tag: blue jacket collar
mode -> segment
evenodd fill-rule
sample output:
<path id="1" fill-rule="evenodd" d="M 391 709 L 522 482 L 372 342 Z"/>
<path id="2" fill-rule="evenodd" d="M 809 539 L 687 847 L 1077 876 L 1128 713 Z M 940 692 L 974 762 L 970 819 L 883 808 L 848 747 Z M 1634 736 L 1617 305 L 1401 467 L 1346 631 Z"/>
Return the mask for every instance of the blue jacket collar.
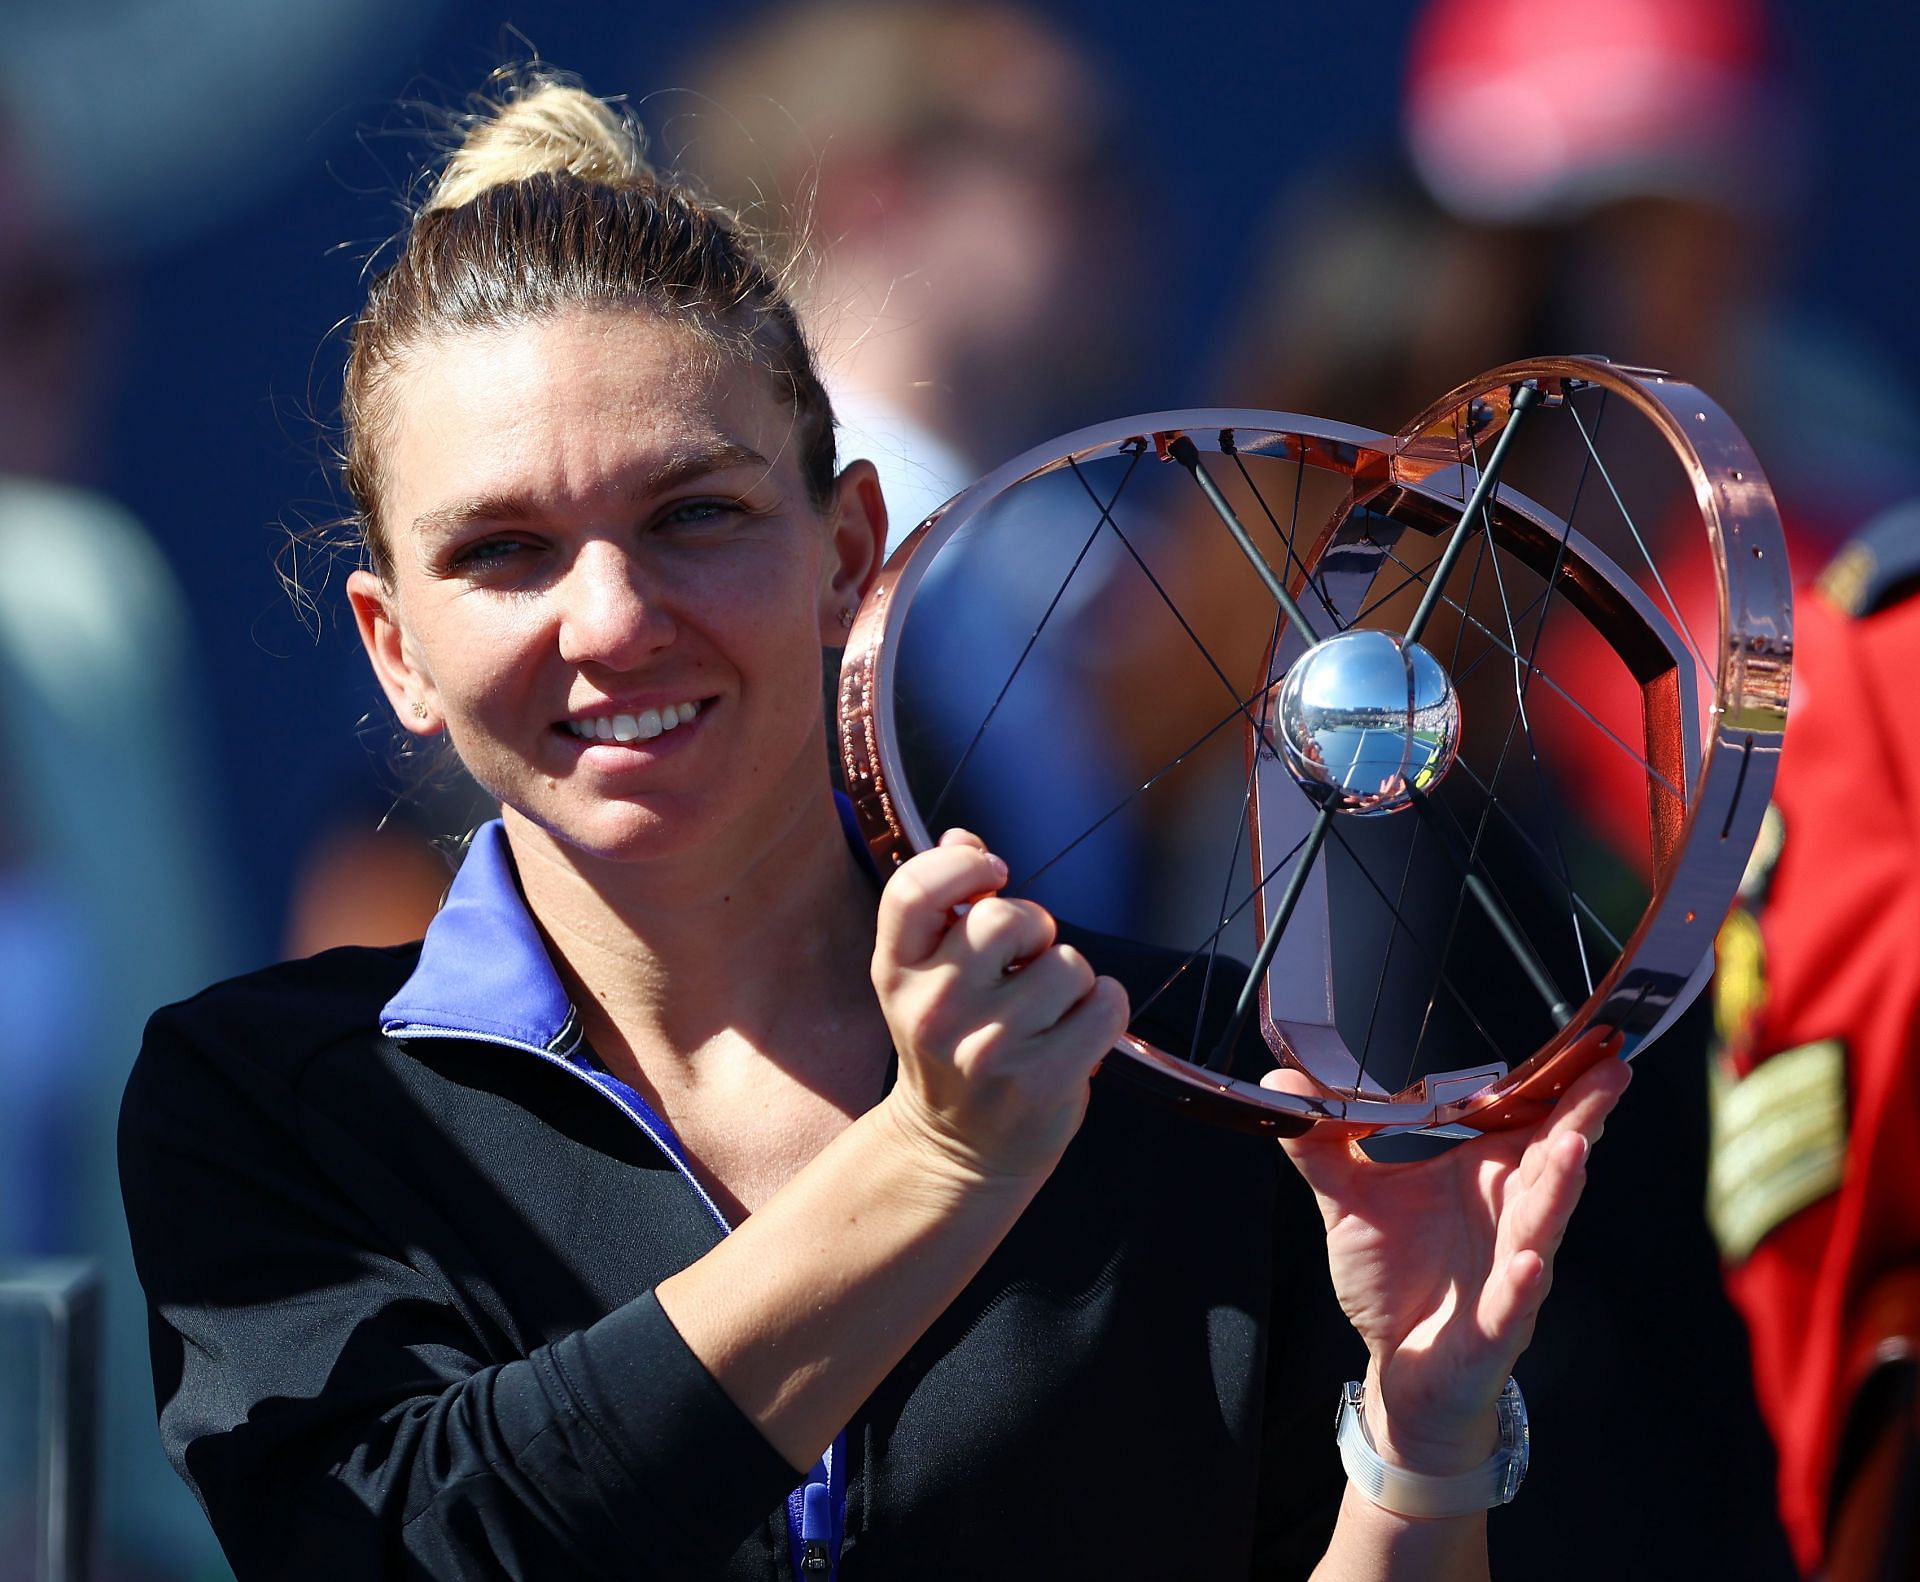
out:
<path id="1" fill-rule="evenodd" d="M 571 1002 L 521 895 L 503 824 L 495 819 L 479 826 L 444 904 L 428 928 L 414 972 L 381 1012 L 382 1030 L 392 1036 L 464 1034 L 559 1052 L 578 1036 Z"/>
<path id="2" fill-rule="evenodd" d="M 485 822 L 475 833 L 445 903 L 428 928 L 415 970 L 381 1011 L 381 1031 L 392 1037 L 468 1037 L 567 1054 L 579 1041 L 578 1018 L 521 893 L 502 822 Z M 874 864 L 849 800 L 836 792 L 841 824 L 850 846 L 870 872 Z"/>

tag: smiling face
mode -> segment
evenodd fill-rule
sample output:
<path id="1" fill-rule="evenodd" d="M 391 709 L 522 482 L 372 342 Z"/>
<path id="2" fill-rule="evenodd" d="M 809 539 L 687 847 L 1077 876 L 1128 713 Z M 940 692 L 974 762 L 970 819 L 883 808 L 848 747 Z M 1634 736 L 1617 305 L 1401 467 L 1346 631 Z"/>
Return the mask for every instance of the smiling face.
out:
<path id="1" fill-rule="evenodd" d="M 421 735 L 446 730 L 471 775 L 501 801 L 516 832 L 611 859 L 666 855 L 785 823 L 792 809 L 825 793 L 820 657 L 876 570 L 885 520 L 870 467 L 849 467 L 825 510 L 808 497 L 795 452 L 793 415 L 762 368 L 733 361 L 693 332 L 638 309 L 576 309 L 502 330 L 442 337 L 413 350 L 389 385 L 381 496 L 391 578 L 356 571 L 348 590 L 368 653 L 403 725 Z"/>

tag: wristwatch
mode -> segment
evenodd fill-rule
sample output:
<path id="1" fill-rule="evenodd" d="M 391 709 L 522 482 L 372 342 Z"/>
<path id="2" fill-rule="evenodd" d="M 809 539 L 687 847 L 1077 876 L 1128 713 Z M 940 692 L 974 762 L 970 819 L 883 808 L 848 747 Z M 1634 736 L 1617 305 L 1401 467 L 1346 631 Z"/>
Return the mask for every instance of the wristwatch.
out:
<path id="1" fill-rule="evenodd" d="M 1364 1386 L 1355 1380 L 1344 1384 L 1336 1424 L 1336 1436 L 1345 1470 L 1354 1487 L 1372 1503 L 1401 1515 L 1431 1518 L 1465 1515 L 1510 1502 L 1526 1474 L 1530 1457 L 1530 1437 L 1525 1405 L 1517 1384 L 1510 1376 L 1496 1402 L 1500 1443 L 1490 1459 L 1475 1469 L 1453 1476 L 1434 1476 L 1396 1467 L 1383 1460 L 1371 1440 L 1363 1414 Z"/>

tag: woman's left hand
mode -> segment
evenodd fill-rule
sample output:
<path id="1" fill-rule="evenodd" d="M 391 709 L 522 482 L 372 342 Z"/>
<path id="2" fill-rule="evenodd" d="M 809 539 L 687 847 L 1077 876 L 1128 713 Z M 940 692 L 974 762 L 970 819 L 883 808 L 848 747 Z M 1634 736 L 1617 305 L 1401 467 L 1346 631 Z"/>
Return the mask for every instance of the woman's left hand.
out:
<path id="1" fill-rule="evenodd" d="M 1382 1164 L 1366 1158 L 1352 1136 L 1321 1126 L 1282 1144 L 1317 1196 L 1325 1223 L 1333 1282 L 1341 1304 L 1370 1349 L 1365 1412 L 1375 1444 L 1389 1459 L 1412 1470 L 1441 1476 L 1469 1470 L 1489 1457 L 1498 1439 L 1493 1403 L 1530 1335 L 1551 1280 L 1552 1261 L 1584 1183 L 1587 1154 L 1629 1079 L 1629 1067 L 1617 1058 L 1603 1058 L 1570 1085 L 1551 1115 L 1531 1129 L 1489 1133 L 1418 1163 Z M 1269 1087 L 1295 1087 L 1298 1076 L 1278 1070 L 1264 1080 Z"/>

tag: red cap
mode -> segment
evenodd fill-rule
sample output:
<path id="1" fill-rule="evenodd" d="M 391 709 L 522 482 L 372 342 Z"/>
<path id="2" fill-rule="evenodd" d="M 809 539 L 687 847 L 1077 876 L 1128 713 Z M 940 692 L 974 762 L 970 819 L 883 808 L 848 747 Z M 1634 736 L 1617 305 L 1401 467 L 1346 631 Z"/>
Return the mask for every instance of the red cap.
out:
<path id="1" fill-rule="evenodd" d="M 1771 37 L 1764 7 L 1755 0 L 1434 0 L 1416 23 L 1409 60 L 1405 114 L 1409 149 L 1425 182 L 1444 205 L 1470 218 L 1512 220 L 1557 219 L 1629 195 L 1674 195 L 1751 206 L 1766 149 L 1778 139 L 1784 104 L 1770 71 Z"/>

